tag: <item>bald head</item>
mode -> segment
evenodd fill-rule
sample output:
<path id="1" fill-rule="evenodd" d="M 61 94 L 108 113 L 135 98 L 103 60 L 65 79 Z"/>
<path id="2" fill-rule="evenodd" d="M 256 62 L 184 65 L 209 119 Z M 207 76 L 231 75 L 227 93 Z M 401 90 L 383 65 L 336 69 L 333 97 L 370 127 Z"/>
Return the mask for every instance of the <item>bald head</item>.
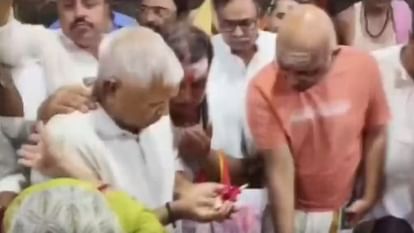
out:
<path id="1" fill-rule="evenodd" d="M 307 4 L 296 6 L 292 11 L 287 13 L 286 17 L 282 21 L 279 30 L 277 40 L 277 61 L 280 67 L 284 72 L 289 81 L 294 88 L 302 91 L 316 84 L 322 78 L 329 68 L 337 46 L 336 35 L 333 24 L 329 16 L 321 9 L 313 5 Z"/>
<path id="2" fill-rule="evenodd" d="M 304 65 L 309 62 L 318 60 L 331 53 L 337 46 L 336 35 L 333 24 L 329 16 L 321 9 L 313 5 L 305 4 L 296 7 L 286 15 L 279 28 L 277 43 L 278 53 L 278 58 L 288 63 L 298 63 Z"/>

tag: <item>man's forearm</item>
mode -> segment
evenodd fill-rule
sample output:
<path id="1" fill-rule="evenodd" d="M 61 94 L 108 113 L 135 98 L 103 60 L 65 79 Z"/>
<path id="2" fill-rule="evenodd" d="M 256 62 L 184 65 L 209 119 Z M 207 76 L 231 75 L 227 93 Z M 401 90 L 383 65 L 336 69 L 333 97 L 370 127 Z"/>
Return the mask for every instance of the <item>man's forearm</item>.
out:
<path id="1" fill-rule="evenodd" d="M 383 178 L 386 144 L 386 129 L 380 129 L 373 131 L 366 134 L 364 142 L 364 147 L 365 157 L 363 161 L 364 163 L 364 189 L 363 198 L 371 202 L 375 202 L 379 195 L 381 190 Z"/>
<path id="2" fill-rule="evenodd" d="M 265 155 L 265 167 L 269 192 L 269 199 L 271 207 L 273 224 L 276 232 L 283 233 L 293 233 L 294 229 L 294 166 L 293 159 L 289 153 L 285 155 L 278 153 L 277 158 L 268 158 L 271 157 L 275 157 L 274 152 L 269 154 Z"/>
<path id="3" fill-rule="evenodd" d="M 1 0 L 0 3 L 0 27 L 1 27 L 7 24 L 8 20 L 9 20 L 10 14 L 12 10 L 12 5 L 13 1 L 11 0 Z"/>

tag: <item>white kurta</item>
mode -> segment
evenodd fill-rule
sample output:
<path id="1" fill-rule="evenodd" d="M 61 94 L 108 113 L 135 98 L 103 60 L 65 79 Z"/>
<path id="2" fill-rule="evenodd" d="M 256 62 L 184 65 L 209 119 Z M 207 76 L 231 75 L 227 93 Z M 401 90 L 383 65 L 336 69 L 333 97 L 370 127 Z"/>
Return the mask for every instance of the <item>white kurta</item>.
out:
<path id="1" fill-rule="evenodd" d="M 22 64 L 20 64 L 12 69 L 12 76 L 16 86 L 22 98 L 24 105 L 24 118 L 0 117 L 0 191 L 12 191 L 16 192 L 20 190 L 20 186 L 25 180 L 20 168 L 17 164 L 17 157 L 13 142 L 17 144 L 22 142 L 21 138 L 28 134 L 30 129 L 30 123 L 25 121 L 35 121 L 37 117 L 37 110 L 46 97 L 46 83 L 44 79 L 43 71 L 38 62 L 32 59 L 28 59 Z"/>
<path id="2" fill-rule="evenodd" d="M 384 87 L 391 111 L 392 115 L 392 120 L 390 125 L 385 170 L 386 183 L 384 196 L 373 212 L 374 217 L 380 217 L 390 215 L 405 219 L 414 227 L 414 208 L 413 204 L 414 198 L 414 176 L 413 176 L 414 162 L 414 81 L 407 73 L 401 64 L 400 59 L 400 54 L 402 46 L 395 46 L 393 47 L 377 51 L 374 55 L 378 62 L 382 73 Z"/>
<path id="3" fill-rule="evenodd" d="M 77 84 L 82 83 L 83 78 L 88 77 L 96 77 L 98 63 L 96 58 L 85 50 L 78 47 L 60 31 L 54 31 L 47 29 L 42 26 L 38 26 L 23 24 L 12 18 L 6 25 L 0 28 L 0 61 L 15 67 L 20 66 L 29 59 L 35 59 L 39 61 L 45 74 L 48 93 L 55 91 L 56 89 L 65 85 Z M 26 85 L 30 85 L 28 82 Z"/>
<path id="4" fill-rule="evenodd" d="M 73 156 L 73 159 L 80 159 L 107 183 L 121 190 L 125 191 L 151 208 L 159 207 L 172 200 L 175 177 L 174 161 L 176 154 L 173 144 L 173 135 L 169 116 L 163 117 L 156 123 L 141 132 L 139 136 L 119 128 L 103 109 L 99 109 L 86 114 L 77 112 L 72 114 L 55 116 L 46 126 L 51 134 L 55 144 L 67 152 L 63 156 Z M 33 174 L 33 183 L 45 180 L 38 174 Z"/>
<path id="5" fill-rule="evenodd" d="M 14 67 L 13 72 L 13 77 L 24 103 L 25 119 L 32 120 L 37 119 L 37 109 L 44 100 L 49 95 L 59 88 L 66 85 L 76 85 L 83 84 L 84 77 L 95 77 L 97 72 L 98 63 L 96 58 L 86 51 L 78 47 L 60 31 L 54 31 L 46 29 L 42 26 L 38 26 L 23 24 L 15 20 L 12 16 L 9 22 L 4 26 L 0 28 L 0 62 L 8 64 Z M 0 192 L 5 190 L 19 192 L 21 189 L 21 184 L 24 178 L 20 173 L 0 180 Z M 7 125 L 10 130 L 10 119 L 0 118 L 1 125 Z"/>
<path id="6" fill-rule="evenodd" d="M 253 140 L 247 123 L 246 106 L 247 87 L 249 82 L 261 69 L 275 58 L 275 53 L 276 35 L 269 32 L 260 31 L 257 41 L 257 51 L 250 63 L 246 66 L 240 57 L 236 56 L 231 53 L 230 48 L 224 41 L 221 35 L 215 35 L 212 39 L 215 55 L 212 62 L 207 85 L 207 94 L 210 119 L 213 127 L 212 148 L 222 150 L 229 155 L 240 158 L 246 153 L 241 145 L 244 140 L 248 154 L 254 152 Z"/>

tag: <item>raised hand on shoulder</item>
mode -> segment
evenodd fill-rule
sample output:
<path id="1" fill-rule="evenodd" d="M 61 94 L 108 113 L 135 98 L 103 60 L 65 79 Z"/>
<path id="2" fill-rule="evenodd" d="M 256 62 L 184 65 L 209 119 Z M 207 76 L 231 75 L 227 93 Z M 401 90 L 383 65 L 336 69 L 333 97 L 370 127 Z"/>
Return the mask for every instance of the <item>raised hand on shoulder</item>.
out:
<path id="1" fill-rule="evenodd" d="M 96 104 L 92 97 L 92 93 L 91 90 L 81 85 L 76 85 L 74 86 L 66 86 L 59 89 L 44 102 L 40 108 L 38 112 L 38 118 L 43 121 L 46 122 L 55 115 L 60 114 L 67 114 L 76 111 L 86 112 L 92 109 L 96 109 Z"/>

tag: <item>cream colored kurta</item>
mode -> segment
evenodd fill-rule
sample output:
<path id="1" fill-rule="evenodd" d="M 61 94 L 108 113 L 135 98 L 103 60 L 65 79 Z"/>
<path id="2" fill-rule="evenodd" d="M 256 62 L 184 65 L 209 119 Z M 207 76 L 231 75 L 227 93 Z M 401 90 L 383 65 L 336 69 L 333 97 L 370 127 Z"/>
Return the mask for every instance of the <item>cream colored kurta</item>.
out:
<path id="1" fill-rule="evenodd" d="M 175 162 L 176 152 L 173 146 L 173 135 L 169 116 L 165 116 L 156 123 L 144 130 L 138 136 L 119 128 L 102 108 L 86 114 L 76 112 L 72 114 L 55 116 L 46 126 L 50 133 L 54 143 L 67 153 L 62 156 L 70 156 L 77 161 L 82 161 L 105 182 L 121 190 L 125 191 L 151 208 L 157 208 L 172 200 L 175 177 Z M 34 173 L 32 183 L 42 182 L 46 178 Z"/>
<path id="2" fill-rule="evenodd" d="M 414 228 L 414 176 L 413 176 L 414 162 L 414 82 L 403 67 L 400 58 L 400 53 L 403 46 L 395 46 L 372 53 L 378 62 L 380 67 L 385 91 L 391 111 L 392 119 L 389 128 L 385 170 L 385 188 L 383 196 L 374 210 L 372 215 L 377 218 L 390 215 L 407 220 Z"/>

